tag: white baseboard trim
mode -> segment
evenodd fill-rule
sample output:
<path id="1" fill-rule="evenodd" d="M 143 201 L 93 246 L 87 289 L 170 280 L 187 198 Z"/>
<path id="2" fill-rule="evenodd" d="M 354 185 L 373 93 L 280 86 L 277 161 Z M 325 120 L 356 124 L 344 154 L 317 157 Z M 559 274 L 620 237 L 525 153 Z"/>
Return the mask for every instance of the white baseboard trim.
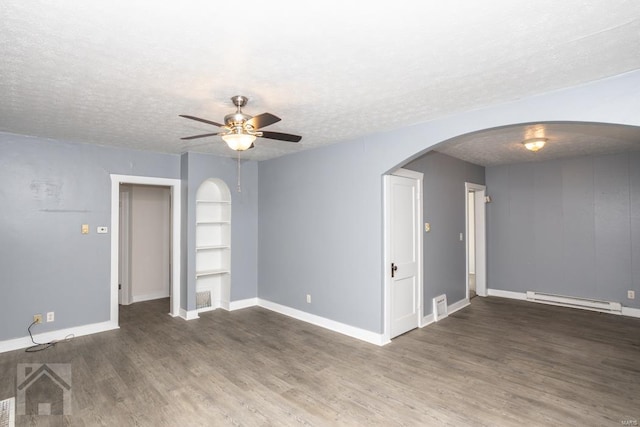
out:
<path id="1" fill-rule="evenodd" d="M 158 292 L 149 294 L 134 296 L 132 296 L 132 303 L 147 301 L 164 298 L 168 298 L 170 295 L 166 292 L 162 291 L 164 292 Z"/>
<path id="2" fill-rule="evenodd" d="M 447 311 L 448 315 L 453 314 L 453 313 L 462 309 L 470 305 L 470 300 L 467 298 L 461 300 L 447 306 Z M 419 327 L 422 328 L 436 322 L 435 321 L 434 314 L 432 313 L 422 318 Z"/>
<path id="3" fill-rule="evenodd" d="M 33 336 L 35 341 L 45 343 L 57 340 L 61 341 L 70 336 L 77 337 L 116 329 L 120 329 L 116 322 L 106 321 L 92 324 L 52 331 L 37 334 Z M 30 336 L 13 339 L 0 342 L 0 353 L 26 348 L 33 345 Z"/>
<path id="4" fill-rule="evenodd" d="M 213 309 L 217 309 L 219 308 L 229 311 L 229 307 L 230 305 L 229 301 L 223 300 L 218 300 L 214 299 L 213 301 L 212 299 L 212 305 Z"/>
<path id="5" fill-rule="evenodd" d="M 309 313 L 259 298 L 258 299 L 258 305 L 266 309 L 318 326 L 376 345 L 381 346 L 389 342 L 385 339 L 383 335 L 338 322 Z"/>
<path id="6" fill-rule="evenodd" d="M 422 318 L 420 322 L 419 327 L 422 328 L 429 325 L 433 323 L 435 323 L 434 314 L 432 313 Z"/>
<path id="7" fill-rule="evenodd" d="M 493 296 L 512 299 L 522 300 L 526 300 L 526 293 L 522 292 L 517 292 L 500 290 L 496 289 L 488 289 L 488 296 Z"/>
<path id="8" fill-rule="evenodd" d="M 194 310 L 188 311 L 180 307 L 180 311 L 179 316 L 185 320 L 192 320 L 197 319 L 199 318 L 197 310 Z"/>
<path id="9" fill-rule="evenodd" d="M 640 309 L 628 307 L 623 306 L 622 309 L 621 313 L 622 315 L 631 317 L 640 318 Z"/>
<path id="10" fill-rule="evenodd" d="M 463 299 L 458 301 L 448 306 L 448 314 L 450 315 L 470 305 L 470 301 L 467 297 Z"/>
<path id="11" fill-rule="evenodd" d="M 235 301 L 231 301 L 229 305 L 229 311 L 239 310 L 242 309 L 258 305 L 258 299 L 257 297 L 255 298 L 251 298 L 240 300 Z"/>

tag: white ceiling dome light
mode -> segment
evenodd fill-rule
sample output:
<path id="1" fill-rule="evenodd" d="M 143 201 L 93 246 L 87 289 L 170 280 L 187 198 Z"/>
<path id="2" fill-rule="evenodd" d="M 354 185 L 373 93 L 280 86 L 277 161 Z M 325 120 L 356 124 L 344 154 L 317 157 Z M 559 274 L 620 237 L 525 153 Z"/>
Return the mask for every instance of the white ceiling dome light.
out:
<path id="1" fill-rule="evenodd" d="M 532 152 L 536 152 L 542 149 L 545 145 L 548 140 L 548 138 L 544 138 L 536 137 L 537 138 L 533 138 L 527 139 L 522 142 L 526 149 L 532 151 Z"/>

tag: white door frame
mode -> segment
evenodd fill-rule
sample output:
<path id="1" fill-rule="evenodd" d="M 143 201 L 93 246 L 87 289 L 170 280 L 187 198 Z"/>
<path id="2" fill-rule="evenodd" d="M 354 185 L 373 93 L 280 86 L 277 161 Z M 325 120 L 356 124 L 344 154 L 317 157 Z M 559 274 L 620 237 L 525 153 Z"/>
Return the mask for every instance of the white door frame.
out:
<path id="1" fill-rule="evenodd" d="M 475 252 L 476 258 L 475 262 L 476 270 L 476 294 L 479 296 L 487 296 L 486 269 L 486 204 L 485 200 L 486 192 L 486 186 L 467 182 L 465 182 L 465 236 L 467 236 L 465 244 L 466 254 L 465 252 L 466 292 L 467 301 L 469 297 L 469 252 L 468 247 L 469 239 L 468 218 L 469 212 L 468 193 L 474 191 L 475 210 L 475 241 L 476 245 Z"/>
<path id="2" fill-rule="evenodd" d="M 416 327 L 421 327 L 424 315 L 423 301 L 423 259 L 422 255 L 423 249 L 423 237 L 422 233 L 423 211 L 422 201 L 423 197 L 422 191 L 423 185 L 423 173 L 401 168 L 394 171 L 389 175 L 399 176 L 416 180 L 418 185 L 418 199 L 416 205 L 416 213 L 415 217 L 417 223 L 415 229 L 417 234 L 416 238 L 417 246 L 418 269 L 417 274 L 417 300 L 419 306 L 417 312 Z M 391 311 L 391 261 L 390 257 L 391 247 L 391 237 L 389 228 L 387 225 L 387 216 L 389 199 L 388 190 L 383 180 L 383 231 L 384 238 L 383 249 L 384 301 L 383 305 L 384 313 L 383 317 L 384 321 L 383 343 L 388 343 L 391 339 L 391 320 L 392 316 Z"/>
<path id="3" fill-rule="evenodd" d="M 120 184 L 138 184 L 170 187 L 171 193 L 171 260 L 172 268 L 171 281 L 170 316 L 179 316 L 180 304 L 180 261 L 181 255 L 180 251 L 181 205 L 181 181 L 176 179 L 111 174 L 111 262 L 111 287 L 110 310 L 110 319 L 112 323 L 118 324 L 118 282 L 119 260 L 119 195 Z"/>

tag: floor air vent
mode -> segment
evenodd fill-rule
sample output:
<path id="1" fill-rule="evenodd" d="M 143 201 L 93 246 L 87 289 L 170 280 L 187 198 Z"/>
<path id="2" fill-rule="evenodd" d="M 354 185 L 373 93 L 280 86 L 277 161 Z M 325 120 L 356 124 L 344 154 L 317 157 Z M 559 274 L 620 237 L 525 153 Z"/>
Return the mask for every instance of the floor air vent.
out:
<path id="1" fill-rule="evenodd" d="M 554 305 L 583 309 L 602 312 L 615 313 L 619 314 L 622 310 L 621 303 L 606 301 L 581 298 L 549 294 L 530 291 L 526 291 L 526 296 L 527 300 Z"/>
<path id="2" fill-rule="evenodd" d="M 208 308 L 212 306 L 211 299 L 211 291 L 206 291 L 196 292 L 196 309 L 199 309 Z"/>
<path id="3" fill-rule="evenodd" d="M 433 298 L 433 307 L 434 321 L 438 321 L 448 316 L 447 298 L 445 293 L 437 297 Z"/>

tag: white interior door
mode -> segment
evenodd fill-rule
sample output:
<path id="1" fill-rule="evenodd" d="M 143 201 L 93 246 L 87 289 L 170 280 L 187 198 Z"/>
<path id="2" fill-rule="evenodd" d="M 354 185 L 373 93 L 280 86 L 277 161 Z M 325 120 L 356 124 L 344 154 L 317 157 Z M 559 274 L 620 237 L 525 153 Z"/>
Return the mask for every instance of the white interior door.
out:
<path id="1" fill-rule="evenodd" d="M 420 217 L 421 207 L 420 203 L 421 179 L 417 177 L 418 173 L 407 173 L 415 177 L 389 175 L 385 176 L 385 196 L 386 264 L 385 271 L 386 275 L 388 306 L 387 313 L 389 320 L 388 324 L 389 338 L 395 337 L 419 326 L 420 317 L 421 275 Z"/>

